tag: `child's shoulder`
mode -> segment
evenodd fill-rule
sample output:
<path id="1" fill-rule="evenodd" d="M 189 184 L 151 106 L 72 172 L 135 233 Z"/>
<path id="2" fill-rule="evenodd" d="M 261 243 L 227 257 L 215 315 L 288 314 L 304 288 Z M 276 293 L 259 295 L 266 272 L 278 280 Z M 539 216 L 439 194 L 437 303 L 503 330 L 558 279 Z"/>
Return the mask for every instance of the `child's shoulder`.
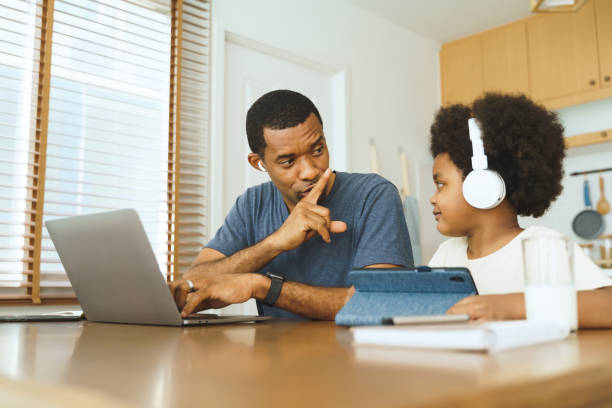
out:
<path id="1" fill-rule="evenodd" d="M 448 266 L 450 265 L 459 266 L 464 264 L 466 260 L 467 241 L 466 237 L 453 237 L 441 243 L 429 262 L 429 266 Z"/>
<path id="2" fill-rule="evenodd" d="M 565 236 L 561 232 L 547 227 L 541 226 L 530 226 L 525 229 L 520 235 L 521 239 L 527 238 L 538 237 L 548 237 L 552 236 L 556 237 L 560 237 Z"/>
<path id="3" fill-rule="evenodd" d="M 467 248 L 467 237 L 453 237 L 444 241 L 439 245 L 439 249 L 442 249 L 446 251 L 450 250 L 465 248 Z"/>

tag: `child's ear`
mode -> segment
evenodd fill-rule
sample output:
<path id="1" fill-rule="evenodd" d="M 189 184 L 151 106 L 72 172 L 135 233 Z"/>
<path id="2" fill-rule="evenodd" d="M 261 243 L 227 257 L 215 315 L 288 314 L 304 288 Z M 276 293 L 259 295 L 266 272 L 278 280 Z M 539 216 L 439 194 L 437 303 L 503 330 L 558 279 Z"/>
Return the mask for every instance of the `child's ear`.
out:
<path id="1" fill-rule="evenodd" d="M 470 172 L 463 182 L 462 189 L 463 195 L 466 201 L 473 207 L 479 209 L 492 209 L 498 206 L 504 200 L 506 193 L 505 184 L 501 176 L 495 171 L 487 169 L 478 169 Z"/>

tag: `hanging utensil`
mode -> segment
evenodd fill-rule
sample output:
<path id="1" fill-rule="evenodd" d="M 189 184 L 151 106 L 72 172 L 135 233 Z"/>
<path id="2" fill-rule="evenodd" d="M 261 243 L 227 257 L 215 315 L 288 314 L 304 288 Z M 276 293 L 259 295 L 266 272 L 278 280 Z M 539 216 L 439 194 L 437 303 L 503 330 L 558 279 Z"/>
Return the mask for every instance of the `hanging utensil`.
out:
<path id="1" fill-rule="evenodd" d="M 590 192 L 588 180 L 585 179 L 583 187 L 584 200 L 586 208 L 576 215 L 572 223 L 572 228 L 575 234 L 581 238 L 590 240 L 594 239 L 604 231 L 605 227 L 603 216 L 598 212 L 593 210 L 590 197 Z"/>
<path id="2" fill-rule="evenodd" d="M 370 144 L 370 149 L 371 169 L 372 173 L 380 174 L 380 170 L 378 160 L 378 155 L 376 146 L 375 142 L 373 138 L 370 138 L 369 142 Z"/>
<path id="3" fill-rule="evenodd" d="M 402 192 L 402 196 L 405 218 L 408 229 L 413 256 L 413 260 L 414 266 L 422 265 L 420 233 L 419 219 L 418 204 L 415 197 L 411 193 L 409 181 L 408 164 L 406 155 L 401 147 L 399 149 L 400 162 L 402 171 L 402 179 L 403 183 Z"/>
<path id="4" fill-rule="evenodd" d="M 600 174 L 599 178 L 599 182 L 600 192 L 601 195 L 596 207 L 598 213 L 604 215 L 609 213 L 610 211 L 610 204 L 605 197 L 604 190 L 604 179 Z"/>

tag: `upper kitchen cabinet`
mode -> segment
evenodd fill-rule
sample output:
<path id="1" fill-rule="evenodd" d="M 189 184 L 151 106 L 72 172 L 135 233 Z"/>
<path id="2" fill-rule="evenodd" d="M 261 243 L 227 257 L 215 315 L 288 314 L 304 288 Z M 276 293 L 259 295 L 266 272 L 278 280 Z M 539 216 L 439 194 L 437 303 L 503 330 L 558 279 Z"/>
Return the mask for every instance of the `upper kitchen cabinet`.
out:
<path id="1" fill-rule="evenodd" d="M 529 71 L 531 83 L 531 94 L 534 99 L 541 101 L 584 92 L 599 88 L 600 79 L 598 57 L 597 34 L 594 1 L 587 1 L 576 13 L 553 13 L 546 15 L 541 15 L 527 20 L 527 34 L 529 54 Z M 608 8 L 611 0 L 604 0 L 600 3 L 605 3 Z"/>
<path id="2" fill-rule="evenodd" d="M 442 45 L 440 53 L 440 64 L 442 99 L 444 105 L 453 102 L 470 103 L 484 91 L 523 92 L 549 109 L 555 109 L 612 97 L 612 0 L 587 0 L 576 12 L 549 13 L 535 14 L 512 23 Z"/>
<path id="3" fill-rule="evenodd" d="M 519 22 L 497 28 L 476 36 L 445 44 L 441 47 L 440 56 L 442 102 L 445 106 L 451 103 L 470 103 L 484 91 L 520 92 L 529 93 L 529 85 L 527 51 L 526 26 L 525 22 Z"/>
<path id="4" fill-rule="evenodd" d="M 483 90 L 482 56 L 481 41 L 479 37 L 474 37 L 442 45 L 440 52 L 440 64 L 442 96 L 442 104 L 447 105 L 453 103 L 471 103 Z"/>
<path id="5" fill-rule="evenodd" d="M 600 82 L 602 87 L 608 87 L 612 86 L 612 0 L 597 0 L 595 3 L 597 26 L 597 32 L 599 52 L 600 72 Z"/>
<path id="6" fill-rule="evenodd" d="M 484 91 L 496 91 L 529 93 L 529 84 L 527 52 L 526 25 L 523 21 L 488 31 L 481 35 Z"/>

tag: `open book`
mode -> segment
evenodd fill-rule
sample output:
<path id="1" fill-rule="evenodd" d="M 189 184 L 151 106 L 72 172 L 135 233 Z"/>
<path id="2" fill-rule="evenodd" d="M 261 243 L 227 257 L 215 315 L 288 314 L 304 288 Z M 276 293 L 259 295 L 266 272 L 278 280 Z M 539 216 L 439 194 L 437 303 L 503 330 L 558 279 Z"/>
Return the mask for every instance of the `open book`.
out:
<path id="1" fill-rule="evenodd" d="M 486 351 L 492 352 L 567 338 L 569 334 L 569 326 L 561 322 L 550 322 L 518 320 L 512 321 L 439 325 L 355 327 L 351 329 L 354 343 L 358 345 L 362 344 L 442 349 Z"/>

